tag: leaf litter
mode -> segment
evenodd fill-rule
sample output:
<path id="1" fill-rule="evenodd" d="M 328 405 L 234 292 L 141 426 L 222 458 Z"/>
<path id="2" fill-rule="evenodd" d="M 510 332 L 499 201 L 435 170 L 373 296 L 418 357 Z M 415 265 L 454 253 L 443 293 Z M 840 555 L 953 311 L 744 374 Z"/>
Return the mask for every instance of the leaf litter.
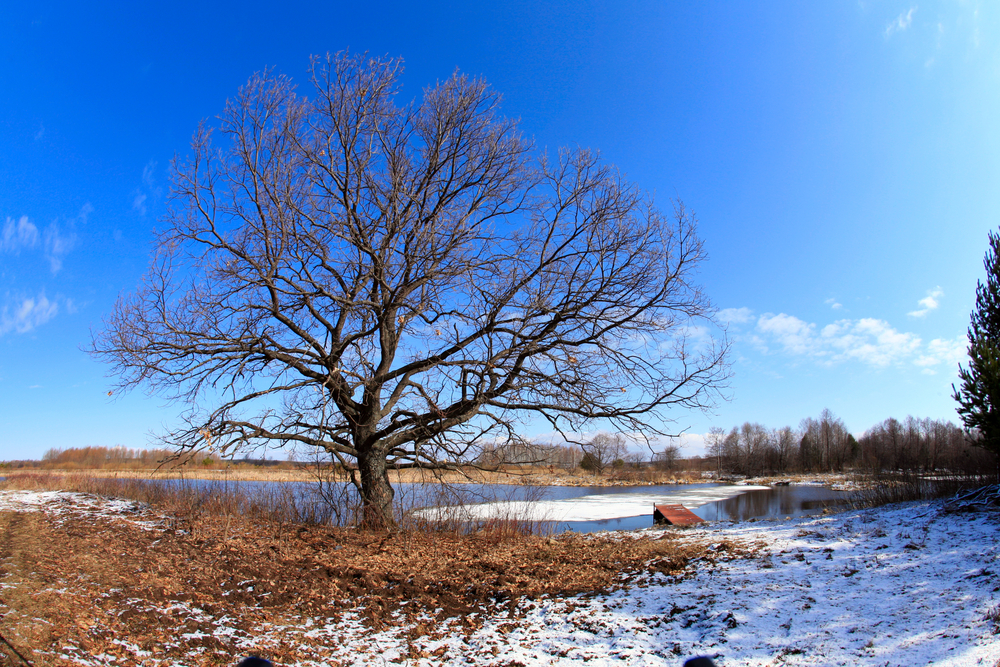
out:
<path id="1" fill-rule="evenodd" d="M 543 537 L 412 533 L 378 536 L 345 529 L 222 521 L 208 517 L 186 522 L 135 503 L 75 493 L 1 491 L 0 609 L 3 634 L 39 665 L 227 665 L 252 652 L 282 665 L 573 665 L 677 665 L 692 655 L 711 655 L 721 665 L 879 665 L 890 664 L 997 665 L 1000 660 L 1000 556 L 997 510 L 959 512 L 940 502 L 924 502 L 780 522 L 715 523 L 703 528 Z"/>

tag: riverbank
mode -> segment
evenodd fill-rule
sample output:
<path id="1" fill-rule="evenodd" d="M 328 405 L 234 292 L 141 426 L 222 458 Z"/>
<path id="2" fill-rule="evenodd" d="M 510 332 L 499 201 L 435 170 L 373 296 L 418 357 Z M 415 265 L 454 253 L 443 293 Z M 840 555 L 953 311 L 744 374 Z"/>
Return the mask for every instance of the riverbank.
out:
<path id="1" fill-rule="evenodd" d="M 653 570 L 681 574 L 692 560 L 736 557 L 747 549 L 737 544 L 709 547 L 702 541 L 682 541 L 667 531 L 644 539 L 566 534 L 552 537 L 518 534 L 499 522 L 471 535 L 416 530 L 388 535 L 351 530 L 193 514 L 178 518 L 139 503 L 70 492 L 0 490 L 0 613 L 4 618 L 3 635 L 34 664 L 233 665 L 235 655 L 264 652 L 279 665 L 336 665 L 343 661 L 331 658 L 328 636 L 310 636 L 319 625 L 360 626 L 371 632 L 402 632 L 416 640 L 428 633 L 475 633 L 491 618 L 519 619 L 536 600 L 594 594 L 622 586 L 624 580 Z M 271 636 L 277 626 L 298 638 Z M 420 658 L 417 642 L 410 645 L 409 658 Z"/>
<path id="2" fill-rule="evenodd" d="M 712 472 L 682 471 L 629 470 L 600 475 L 580 470 L 568 470 L 546 466 L 521 466 L 494 471 L 465 468 L 459 470 L 433 471 L 414 469 L 389 471 L 391 484 L 440 483 L 456 485 L 467 484 L 585 487 L 634 487 L 677 484 L 697 484 L 716 481 Z M 51 475 L 57 477 L 83 476 L 118 479 L 183 479 L 216 481 L 291 482 L 308 483 L 318 481 L 316 469 L 256 467 L 241 465 L 230 468 L 204 468 L 200 467 L 131 469 L 120 470 L 104 468 L 72 469 L 27 468 L 4 471 L 6 477 L 29 475 Z M 803 473 L 791 475 L 733 479 L 721 479 L 741 485 L 764 486 L 796 484 L 817 484 L 845 490 L 854 489 L 858 484 L 851 476 L 841 473 Z"/>
<path id="3" fill-rule="evenodd" d="M 457 470 L 434 471 L 415 469 L 389 470 L 390 481 L 393 485 L 403 483 L 492 484 L 538 486 L 604 487 L 702 483 L 707 480 L 699 473 L 682 471 L 666 472 L 649 470 L 627 471 L 604 475 L 598 475 L 580 470 L 567 470 L 546 466 L 519 466 L 497 471 L 464 468 Z M 240 465 L 232 468 L 204 468 L 195 466 L 178 468 L 130 469 L 121 470 L 100 468 L 88 469 L 28 468 L 5 471 L 3 476 L 14 477 L 22 475 L 84 476 L 121 479 L 179 479 L 231 481 L 278 482 L 317 482 L 318 476 L 315 469 L 253 467 Z"/>
<path id="4" fill-rule="evenodd" d="M 1000 523 L 996 506 L 960 507 L 936 500 L 787 521 L 722 522 L 695 529 L 604 534 L 600 536 L 510 537 L 488 532 L 468 537 L 411 533 L 379 537 L 354 531 L 197 519 L 184 523 L 139 504 L 64 492 L 2 491 L 0 495 L 0 581 L 5 637 L 36 665 L 232 665 L 236 656 L 259 652 L 280 666 L 366 665 L 378 662 L 418 665 L 677 665 L 690 655 L 712 655 L 723 665 L 917 664 L 994 666 L 1000 659 L 1000 546 L 995 539 Z"/>

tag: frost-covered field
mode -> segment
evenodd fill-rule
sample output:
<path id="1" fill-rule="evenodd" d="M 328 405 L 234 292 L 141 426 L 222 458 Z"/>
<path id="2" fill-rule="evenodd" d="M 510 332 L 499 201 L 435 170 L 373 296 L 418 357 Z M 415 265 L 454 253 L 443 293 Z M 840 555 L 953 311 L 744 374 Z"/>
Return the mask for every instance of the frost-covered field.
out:
<path id="1" fill-rule="evenodd" d="M 680 665 L 687 656 L 710 655 L 721 665 L 1000 665 L 1000 522 L 997 510 L 954 512 L 940 502 L 924 502 L 782 522 L 767 521 L 717 524 L 687 531 L 691 539 L 759 544 L 757 557 L 695 562 L 686 577 L 645 574 L 612 592 L 580 597 L 536 599 L 489 617 L 468 617 L 372 630 L 358 614 L 346 614 L 335 622 L 304 612 L 296 618 L 264 618 L 252 629 L 233 627 L 227 614 L 209 615 L 201 609 L 172 607 L 163 613 L 199 616 L 214 633 L 246 651 L 300 645 L 307 648 L 298 664 L 523 665 Z M 73 494 L 0 493 L 0 509 L 116 515 L 133 522 L 134 505 L 107 503 Z M 119 642 L 133 655 L 142 656 L 144 651 L 124 637 Z M 146 652 L 143 662 L 166 665 L 155 654 Z M 623 540 L 642 539 L 642 532 L 620 534 Z M 102 664 L 100 656 L 92 661 L 75 658 L 77 664 Z"/>

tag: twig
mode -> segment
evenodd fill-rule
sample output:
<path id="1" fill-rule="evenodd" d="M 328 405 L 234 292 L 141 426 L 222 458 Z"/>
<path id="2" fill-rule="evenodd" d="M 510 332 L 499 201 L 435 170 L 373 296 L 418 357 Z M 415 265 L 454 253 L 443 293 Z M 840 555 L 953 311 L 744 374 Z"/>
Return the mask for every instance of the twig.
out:
<path id="1" fill-rule="evenodd" d="M 965 507 L 973 505 L 988 504 L 1000 500 L 1000 486 L 996 485 L 989 485 L 977 489 L 964 495 L 956 497 L 951 501 L 961 506 Z"/>
<path id="2" fill-rule="evenodd" d="M 0 640 L 15 653 L 20 660 L 28 667 L 32 667 L 31 662 L 26 659 L 1 633 L 0 636 Z"/>

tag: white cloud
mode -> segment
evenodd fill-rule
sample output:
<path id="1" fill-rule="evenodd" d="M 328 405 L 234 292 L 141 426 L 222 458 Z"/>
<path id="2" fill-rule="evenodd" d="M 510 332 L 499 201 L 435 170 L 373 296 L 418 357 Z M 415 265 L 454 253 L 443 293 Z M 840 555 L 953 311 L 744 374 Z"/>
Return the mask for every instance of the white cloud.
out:
<path id="1" fill-rule="evenodd" d="M 26 216 L 22 216 L 16 221 L 9 217 L 5 221 L 0 239 L 0 251 L 17 253 L 23 248 L 32 248 L 37 244 L 39 237 L 38 229 Z"/>
<path id="2" fill-rule="evenodd" d="M 782 313 L 777 315 L 768 313 L 761 316 L 757 324 L 757 330 L 769 336 L 783 347 L 786 352 L 796 355 L 813 355 L 822 354 L 815 332 L 815 325 L 807 323 L 793 316 Z"/>
<path id="3" fill-rule="evenodd" d="M 823 328 L 824 341 L 837 351 L 831 361 L 840 361 L 846 359 L 856 359 L 873 366 L 884 367 L 903 360 L 918 350 L 922 340 L 915 334 L 897 331 L 885 321 L 869 318 L 864 318 L 856 321 L 844 320 Z"/>
<path id="4" fill-rule="evenodd" d="M 141 179 L 142 185 L 134 191 L 132 206 L 141 216 L 145 216 L 147 212 L 147 201 L 152 197 L 154 201 L 161 196 L 162 191 L 156 184 L 154 176 L 155 169 L 157 165 L 157 161 L 151 160 L 144 166 Z"/>
<path id="5" fill-rule="evenodd" d="M 689 433 L 684 433 L 674 438 L 672 444 L 677 444 L 681 450 L 681 456 L 685 457 L 698 456 L 705 454 L 707 447 L 705 434 Z"/>
<path id="6" fill-rule="evenodd" d="M 931 311 L 937 309 L 940 304 L 940 300 L 944 293 L 939 285 L 932 290 L 928 290 L 926 297 L 917 302 L 922 308 L 918 310 L 911 311 L 907 314 L 912 317 L 923 318 Z"/>
<path id="7" fill-rule="evenodd" d="M 31 297 L 16 299 L 11 303 L 5 304 L 0 312 L 0 335 L 13 331 L 20 333 L 26 333 L 52 319 L 58 312 L 58 304 L 48 300 L 43 291 L 37 298 Z"/>
<path id="8" fill-rule="evenodd" d="M 928 352 L 936 358 L 940 359 L 942 363 L 956 365 L 968 358 L 968 340 L 967 335 L 963 334 L 953 339 L 935 339 L 930 342 L 928 346 Z"/>
<path id="9" fill-rule="evenodd" d="M 914 364 L 923 368 L 922 372 L 931 375 L 936 374 L 936 370 L 932 367 L 943 365 L 950 370 L 955 370 L 959 363 L 967 360 L 968 350 L 968 338 L 964 334 L 952 339 L 935 339 L 929 342 L 926 349 L 921 355 L 914 360 Z"/>
<path id="10" fill-rule="evenodd" d="M 830 298 L 825 301 L 826 304 L 830 305 L 831 309 L 838 310 L 842 309 L 844 306 L 833 298 Z"/>
<path id="11" fill-rule="evenodd" d="M 151 160 L 143 167 L 142 180 L 147 187 L 154 188 L 154 181 L 153 174 L 157 165 L 156 160 Z"/>
<path id="12" fill-rule="evenodd" d="M 45 253 L 50 265 L 53 274 L 57 273 L 61 270 L 64 257 L 72 250 L 76 242 L 76 235 L 72 231 L 62 232 L 55 221 L 45 230 Z"/>
<path id="13" fill-rule="evenodd" d="M 914 13 L 916 12 L 917 8 L 916 6 L 910 8 L 907 12 L 901 14 L 894 20 L 887 25 L 884 34 L 887 39 L 897 32 L 902 32 L 906 30 L 911 26 Z"/>
<path id="14" fill-rule="evenodd" d="M 147 197 L 145 193 L 139 192 L 135 195 L 132 208 L 140 213 L 140 215 L 145 216 L 147 211 L 145 204 Z"/>
<path id="15" fill-rule="evenodd" d="M 73 250 L 77 241 L 76 227 L 78 223 L 85 226 L 89 215 L 94 209 L 90 203 L 85 203 L 77 217 L 69 220 L 65 230 L 60 229 L 59 224 L 54 221 L 45 230 L 45 255 L 49 262 L 53 274 L 57 273 L 62 267 L 63 260 L 67 254 Z"/>
<path id="16" fill-rule="evenodd" d="M 886 321 L 874 318 L 842 319 L 822 326 L 785 313 L 766 313 L 758 316 L 752 330 L 744 329 L 739 339 L 767 355 L 780 353 L 792 357 L 808 358 L 824 366 L 853 362 L 876 368 L 913 364 L 929 374 L 935 373 L 934 367 L 943 365 L 953 370 L 967 355 L 967 343 L 964 334 L 952 339 L 938 338 L 925 343 L 918 334 L 898 330 Z M 741 324 L 754 321 L 753 311 L 748 308 L 730 308 L 718 311 L 717 318 L 724 322 Z M 919 303 L 926 312 L 938 308 L 944 292 L 939 286 L 929 291 Z M 825 303 L 840 306 L 834 299 L 828 299 Z"/>
<path id="17" fill-rule="evenodd" d="M 716 316 L 719 321 L 723 323 L 747 323 L 753 321 L 753 311 L 745 307 L 739 308 L 728 308 L 717 311 Z"/>
<path id="18" fill-rule="evenodd" d="M 828 365 L 854 360 L 876 367 L 885 367 L 902 361 L 913 355 L 921 346 L 921 339 L 915 334 L 897 331 L 885 321 L 869 318 L 854 320 L 843 319 L 820 328 L 816 325 L 784 313 L 776 315 L 768 313 L 759 318 L 756 329 L 758 334 L 754 339 L 766 353 L 770 344 L 777 344 L 787 355 L 809 357 Z"/>

